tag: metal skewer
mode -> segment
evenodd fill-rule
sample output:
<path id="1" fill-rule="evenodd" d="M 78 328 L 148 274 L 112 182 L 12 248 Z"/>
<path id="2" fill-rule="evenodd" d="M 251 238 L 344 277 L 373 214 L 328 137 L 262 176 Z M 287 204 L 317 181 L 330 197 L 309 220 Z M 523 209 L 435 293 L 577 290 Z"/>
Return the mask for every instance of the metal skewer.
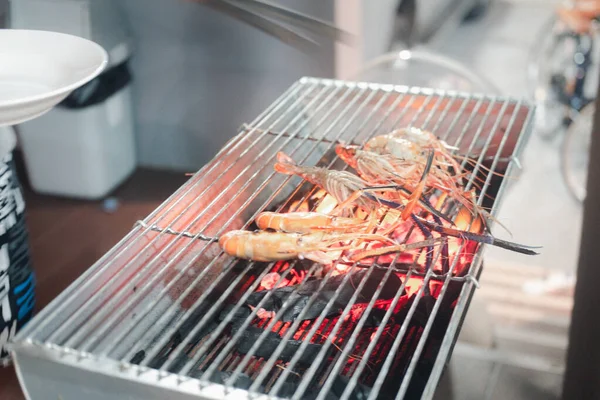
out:
<path id="1" fill-rule="evenodd" d="M 330 23 L 308 15 L 262 0 L 197 0 L 201 3 L 215 10 L 219 11 L 256 28 L 274 37 L 280 41 L 296 48 L 304 52 L 311 52 L 320 48 L 320 44 L 308 35 L 310 35 L 351 44 L 354 36 Z M 306 34 L 299 31 L 304 30 Z"/>

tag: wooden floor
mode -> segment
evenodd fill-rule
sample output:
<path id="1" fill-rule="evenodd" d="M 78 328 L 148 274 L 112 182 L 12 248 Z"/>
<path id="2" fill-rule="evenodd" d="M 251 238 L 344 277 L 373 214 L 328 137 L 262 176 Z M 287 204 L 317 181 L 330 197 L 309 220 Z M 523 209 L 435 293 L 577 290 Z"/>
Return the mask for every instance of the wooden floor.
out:
<path id="1" fill-rule="evenodd" d="M 104 212 L 101 201 L 80 201 L 36 194 L 31 189 L 27 181 L 22 164 L 18 162 L 19 176 L 24 190 L 33 267 L 37 276 L 36 303 L 37 311 L 45 306 L 131 230 L 135 221 L 145 218 L 149 214 L 188 179 L 185 174 L 146 170 L 139 170 L 112 194 L 119 202 L 119 207 L 112 213 Z M 0 370 L 0 400 L 20 400 L 24 398 L 12 367 Z"/>

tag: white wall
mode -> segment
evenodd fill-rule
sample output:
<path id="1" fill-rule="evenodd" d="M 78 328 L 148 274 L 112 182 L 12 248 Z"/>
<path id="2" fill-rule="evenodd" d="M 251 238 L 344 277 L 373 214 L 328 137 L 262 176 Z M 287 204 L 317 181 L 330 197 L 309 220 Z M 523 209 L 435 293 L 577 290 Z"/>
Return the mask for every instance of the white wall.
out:
<path id="1" fill-rule="evenodd" d="M 393 35 L 395 12 L 400 0 L 335 0 L 335 21 L 337 25 L 356 36 L 357 40 L 355 47 L 342 44 L 336 44 L 337 61 L 336 70 L 336 76 L 341 79 L 350 79 L 354 77 L 363 65 L 368 61 L 388 51 L 389 46 Z"/>
<path id="2" fill-rule="evenodd" d="M 251 121 L 297 79 L 305 75 L 334 77 L 333 44 L 325 45 L 320 53 L 313 57 L 301 53 L 254 29 L 205 7 L 176 0 L 121 0 L 119 3 L 128 19 L 134 36 L 134 58 L 132 62 L 134 74 L 139 158 L 142 165 L 165 168 L 195 170 L 212 158 L 224 143 L 235 134 L 242 123 Z M 319 14 L 323 19 L 333 20 L 333 1 L 298 1 L 288 0 L 280 3 L 314 15 Z"/>
<path id="3" fill-rule="evenodd" d="M 133 87 L 138 159 L 142 166 L 193 171 L 209 161 L 229 138 L 236 134 L 241 124 L 252 120 L 295 81 L 303 76 L 350 78 L 366 61 L 386 51 L 392 32 L 396 0 L 277 0 L 277 3 L 336 23 L 357 35 L 359 41 L 355 47 L 324 42 L 318 54 L 306 55 L 253 28 L 203 6 L 185 0 L 112 0 L 124 16 L 132 34 L 133 54 L 131 65 L 134 76 Z M 81 32 L 71 28 L 82 24 L 77 19 L 90 18 L 110 22 L 119 19 L 105 8 L 106 0 L 21 0 L 12 0 L 23 7 L 35 7 L 32 13 L 39 17 L 33 27 L 62 31 L 105 42 L 113 48 L 120 22 L 106 34 L 100 34 L 97 25 Z M 78 1 L 89 1 L 93 6 L 80 9 L 71 6 Z M 61 10 L 62 18 L 46 17 L 51 10 Z M 19 27 L 31 27 L 26 22 Z M 71 10 L 69 19 L 65 10 Z"/>

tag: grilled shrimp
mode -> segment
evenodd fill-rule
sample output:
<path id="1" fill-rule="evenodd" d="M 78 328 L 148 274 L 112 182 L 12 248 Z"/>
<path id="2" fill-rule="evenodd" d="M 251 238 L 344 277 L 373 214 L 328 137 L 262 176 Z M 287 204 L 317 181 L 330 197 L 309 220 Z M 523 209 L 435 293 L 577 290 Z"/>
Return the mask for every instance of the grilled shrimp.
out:
<path id="1" fill-rule="evenodd" d="M 368 212 L 373 211 L 378 204 L 366 196 L 362 196 L 360 190 L 369 185 L 359 177 L 349 172 L 343 171 L 331 170 L 319 167 L 303 166 L 298 165 L 288 156 L 282 152 L 277 153 L 277 162 L 274 167 L 277 172 L 289 175 L 296 175 L 301 177 L 311 183 L 322 188 L 334 197 L 339 204 L 346 204 L 350 201 L 357 205 Z"/>
<path id="2" fill-rule="evenodd" d="M 356 248 L 356 243 L 352 246 L 336 246 L 343 242 L 356 241 L 379 241 L 387 243 L 396 243 L 392 240 L 382 235 L 356 233 L 340 234 L 321 232 L 306 234 L 274 232 L 258 231 L 254 232 L 239 230 L 235 230 L 226 233 L 219 238 L 219 244 L 225 253 L 235 257 L 262 262 L 267 262 L 305 258 L 319 263 L 330 264 L 340 257 L 343 251 L 352 248 Z"/>
<path id="3" fill-rule="evenodd" d="M 405 205 L 398 203 L 396 198 L 389 199 L 377 197 L 370 192 L 363 190 L 370 185 L 355 175 L 345 171 L 329 170 L 325 168 L 301 166 L 296 164 L 289 156 L 281 152 L 277 156 L 278 161 L 275 165 L 275 171 L 290 175 L 297 175 L 325 190 L 335 198 L 338 203 L 338 210 L 342 211 L 351 204 L 355 204 L 373 217 L 381 209 L 381 205 L 391 208 L 402 210 L 402 216 L 405 220 L 417 204 L 444 219 L 448 220 L 448 218 L 419 200 L 424 186 L 423 180 L 417 185 L 415 190 L 408 198 Z M 429 158 L 424 173 L 425 175 L 431 166 L 431 159 Z"/>
<path id="4" fill-rule="evenodd" d="M 450 152 L 452 148 L 429 132 L 414 128 L 406 128 L 393 131 L 386 135 L 377 136 L 369 140 L 365 145 L 365 150 L 369 150 L 379 154 L 390 154 L 402 160 L 424 164 L 426 155 L 430 151 L 434 151 L 436 156 L 435 166 L 447 171 L 447 167 L 452 167 L 456 175 L 460 178 L 461 169 L 460 165 Z"/>
<path id="5" fill-rule="evenodd" d="M 409 127 L 396 130 L 390 133 L 390 136 L 405 139 L 423 148 L 445 150 L 458 150 L 458 148 L 449 145 L 444 141 L 435 136 L 434 134 L 428 131 L 413 127 Z"/>
<path id="6" fill-rule="evenodd" d="M 386 184 L 392 182 L 401 183 L 397 180 L 404 180 L 408 182 L 412 182 L 411 176 L 417 171 L 418 165 L 413 163 L 410 170 L 405 171 L 406 173 L 401 175 L 398 170 L 397 166 L 399 159 L 390 154 L 378 154 L 372 151 L 362 150 L 357 146 L 338 144 L 335 148 L 336 153 L 344 162 L 357 171 L 362 178 L 372 184 Z"/>
<path id="7" fill-rule="evenodd" d="M 357 218 L 348 218 L 340 217 L 314 212 L 297 212 L 285 213 L 263 212 L 258 215 L 255 221 L 258 227 L 263 230 L 270 229 L 283 232 L 298 233 L 310 233 L 318 231 L 337 232 L 356 231 L 365 229 L 369 225 L 364 220 Z"/>
<path id="8" fill-rule="evenodd" d="M 375 152 L 361 149 L 356 146 L 338 144 L 335 149 L 338 156 L 351 167 L 354 168 L 363 179 L 373 184 L 387 184 L 392 183 L 403 184 L 409 187 L 417 185 L 424 171 L 424 166 L 420 164 L 400 159 L 391 154 L 379 154 Z M 450 175 L 437 168 L 427 177 L 427 186 L 437 188 L 443 191 L 448 191 L 453 186 L 457 185 Z"/>
<path id="9" fill-rule="evenodd" d="M 389 134 L 391 137 L 396 138 L 403 139 L 415 144 L 419 148 L 425 150 L 433 150 L 454 169 L 457 174 L 461 172 L 461 168 L 451 152 L 453 150 L 458 150 L 458 148 L 450 146 L 444 141 L 436 137 L 433 133 L 418 128 L 410 127 L 408 128 L 398 129 Z"/>
<path id="10" fill-rule="evenodd" d="M 350 166 L 355 169 L 362 178 L 375 185 L 387 185 L 392 184 L 402 186 L 412 191 L 416 188 L 425 172 L 425 166 L 420 164 L 401 160 L 390 154 L 378 154 L 372 151 L 362 150 L 355 146 L 349 146 L 338 144 L 335 149 L 338 156 Z M 452 198 L 472 211 L 475 207 L 470 194 L 466 194 L 459 186 L 454 178 L 448 172 L 438 168 L 433 168 L 430 173 L 426 175 L 425 182 L 426 186 L 437 189 L 449 194 Z"/>

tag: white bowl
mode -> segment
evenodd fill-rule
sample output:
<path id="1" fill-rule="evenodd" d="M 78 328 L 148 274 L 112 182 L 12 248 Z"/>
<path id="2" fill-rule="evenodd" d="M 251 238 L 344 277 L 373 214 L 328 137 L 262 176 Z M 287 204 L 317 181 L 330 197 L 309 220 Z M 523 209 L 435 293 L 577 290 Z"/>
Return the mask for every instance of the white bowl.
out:
<path id="1" fill-rule="evenodd" d="M 108 55 L 102 47 L 92 41 L 66 34 L 37 30 L 24 30 L 0 29 L 0 126 L 13 125 L 41 116 L 63 100 L 74 90 L 88 82 L 100 74 L 107 65 Z"/>

